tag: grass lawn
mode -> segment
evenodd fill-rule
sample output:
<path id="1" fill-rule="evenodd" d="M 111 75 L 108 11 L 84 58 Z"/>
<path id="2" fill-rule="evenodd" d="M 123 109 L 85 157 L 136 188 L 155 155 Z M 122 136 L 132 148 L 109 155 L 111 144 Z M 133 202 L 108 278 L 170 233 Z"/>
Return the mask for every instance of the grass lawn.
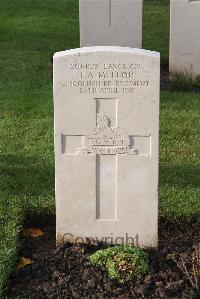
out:
<path id="1" fill-rule="evenodd" d="M 0 64 L 1 68 L 0 77 L 0 128 L 1 132 L 0 147 L 0 181 L 0 296 L 6 283 L 7 277 L 14 267 L 20 242 L 18 240 L 18 234 L 24 223 L 36 224 L 40 225 L 55 215 L 54 184 L 53 120 L 52 77 L 52 56 L 54 52 L 72 48 L 79 47 L 78 10 L 78 0 L 0 0 L 1 7 L 0 14 Z M 200 95 L 192 93 L 162 92 L 161 97 L 160 130 L 160 215 L 168 219 L 197 220 L 200 214 L 200 195 L 198 165 L 198 158 L 200 148 L 198 138 L 200 127 L 199 121 L 200 109 Z M 143 47 L 149 49 L 161 52 L 162 63 L 168 63 L 169 7 L 169 1 L 161 0 L 145 0 L 144 7 Z"/>

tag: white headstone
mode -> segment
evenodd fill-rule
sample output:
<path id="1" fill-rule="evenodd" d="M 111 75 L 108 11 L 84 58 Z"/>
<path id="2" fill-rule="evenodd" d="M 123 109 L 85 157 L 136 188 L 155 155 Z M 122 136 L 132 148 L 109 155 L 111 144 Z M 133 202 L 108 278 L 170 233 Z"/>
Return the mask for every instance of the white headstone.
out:
<path id="1" fill-rule="evenodd" d="M 142 48 L 142 0 L 79 0 L 80 5 L 79 9 L 80 21 L 80 41 L 81 47 L 94 46 L 118 46 L 129 47 Z"/>
<path id="2" fill-rule="evenodd" d="M 183 72 L 192 73 L 194 76 L 200 74 L 200 0 L 171 0 L 171 14 L 170 47 L 170 61 L 169 61 L 171 73 L 185 73 Z"/>
<path id="3" fill-rule="evenodd" d="M 159 78 L 160 64 L 159 53 L 144 50 L 116 47 L 94 47 L 77 49 L 56 53 L 54 57 L 54 99 L 55 121 L 56 199 L 57 231 L 57 242 L 67 241 L 69 237 L 72 242 L 83 241 L 89 238 L 116 244 L 123 241 L 130 244 L 134 240 L 136 245 L 143 246 L 157 246 L 157 217 L 158 157 L 159 105 Z"/>

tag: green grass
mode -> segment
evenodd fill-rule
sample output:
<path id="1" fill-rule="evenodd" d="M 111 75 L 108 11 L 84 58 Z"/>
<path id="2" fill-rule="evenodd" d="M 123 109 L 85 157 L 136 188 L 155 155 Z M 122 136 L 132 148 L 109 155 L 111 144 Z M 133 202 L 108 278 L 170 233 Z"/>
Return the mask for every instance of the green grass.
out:
<path id="1" fill-rule="evenodd" d="M 161 64 L 168 64 L 169 54 L 169 32 L 170 4 L 169 6 L 170 0 L 143 0 L 143 48 L 151 50 L 161 52 Z"/>
<path id="2" fill-rule="evenodd" d="M 79 46 L 78 13 L 78 0 L 0 0 L 0 68 L 0 128 L 1 132 L 0 147 L 0 254 L 0 296 L 9 274 L 14 266 L 20 244 L 18 240 L 18 233 L 25 222 L 34 223 L 40 225 L 55 215 L 54 184 L 53 120 L 52 77 L 52 56 L 54 52 Z M 200 216 L 198 159 L 199 151 L 198 135 L 199 131 L 200 95 L 191 93 L 161 92 L 161 98 L 160 159 L 160 215 L 172 219 L 195 220 Z M 162 63 L 168 62 L 169 1 L 144 1 L 144 31 L 143 48 L 161 51 Z"/>
<path id="3" fill-rule="evenodd" d="M 7 278 L 10 272 L 14 270 L 14 266 L 17 256 L 17 251 L 19 247 L 18 236 L 20 230 L 21 224 L 21 218 L 23 218 L 23 213 L 18 202 L 17 198 L 13 197 L 9 197 L 5 192 L 5 194 L 1 193 L 0 201 L 0 297 L 2 296 Z"/>
<path id="4" fill-rule="evenodd" d="M 199 135 L 200 129 L 200 94 L 189 93 L 161 92 L 161 99 L 160 126 L 160 215 L 166 218 L 180 220 L 186 220 L 190 221 L 200 218 L 200 183 L 200 171 L 199 167 L 200 153 L 199 155 L 200 147 Z"/>

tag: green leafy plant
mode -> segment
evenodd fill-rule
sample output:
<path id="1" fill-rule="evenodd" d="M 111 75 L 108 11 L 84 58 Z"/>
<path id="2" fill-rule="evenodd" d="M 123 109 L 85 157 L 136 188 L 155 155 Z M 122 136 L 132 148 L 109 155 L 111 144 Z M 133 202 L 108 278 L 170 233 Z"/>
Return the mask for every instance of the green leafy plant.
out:
<path id="1" fill-rule="evenodd" d="M 146 274 L 150 271 L 149 266 L 149 262 L 148 255 L 142 249 L 138 248 L 128 245 L 119 245 L 117 246 L 108 248 L 96 251 L 96 252 L 89 256 L 90 263 L 94 266 L 98 267 L 102 267 L 106 269 L 109 277 L 117 280 L 118 282 L 123 283 L 127 281 L 132 280 L 140 274 Z"/>

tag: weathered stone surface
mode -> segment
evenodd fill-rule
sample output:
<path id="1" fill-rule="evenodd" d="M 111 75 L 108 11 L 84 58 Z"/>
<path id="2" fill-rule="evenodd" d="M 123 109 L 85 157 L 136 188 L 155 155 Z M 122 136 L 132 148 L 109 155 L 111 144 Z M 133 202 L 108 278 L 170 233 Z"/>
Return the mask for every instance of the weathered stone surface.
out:
<path id="1" fill-rule="evenodd" d="M 119 46 L 141 48 L 142 46 L 142 0 L 79 0 L 80 6 L 79 10 L 80 20 L 80 43 L 82 47 L 93 46 Z"/>
<path id="2" fill-rule="evenodd" d="M 200 74 L 200 28 L 200 0 L 171 0 L 171 11 L 170 46 L 170 58 L 169 62 L 170 66 L 170 73 L 188 73 L 194 76 Z"/>
<path id="3" fill-rule="evenodd" d="M 56 200 L 57 226 L 57 241 L 61 242 L 69 239 L 73 242 L 84 241 L 89 238 L 110 243 L 133 242 L 140 246 L 157 246 L 157 219 L 158 156 L 159 106 L 159 81 L 160 61 L 158 53 L 144 50 L 116 47 L 93 47 L 77 49 L 56 53 L 54 57 L 54 98 L 55 120 Z"/>

